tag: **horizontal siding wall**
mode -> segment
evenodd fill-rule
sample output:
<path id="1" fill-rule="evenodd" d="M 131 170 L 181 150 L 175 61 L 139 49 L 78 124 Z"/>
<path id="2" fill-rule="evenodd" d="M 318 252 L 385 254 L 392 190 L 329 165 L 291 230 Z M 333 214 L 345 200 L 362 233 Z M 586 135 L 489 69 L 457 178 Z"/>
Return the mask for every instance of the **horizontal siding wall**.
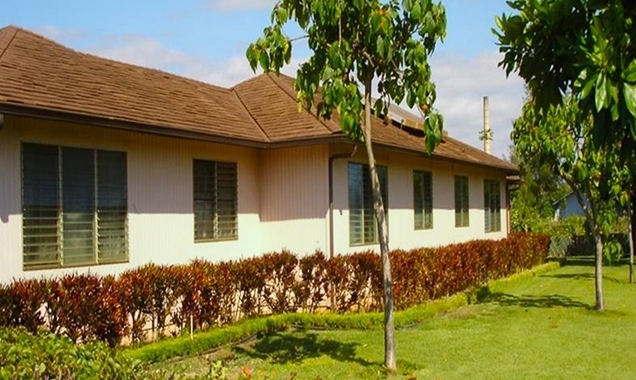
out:
<path id="1" fill-rule="evenodd" d="M 28 277 L 49 276 L 72 272 L 118 273 L 126 269 L 152 262 L 160 264 L 186 263 L 195 258 L 202 258 L 214 261 L 234 259 L 262 253 L 262 246 L 259 216 L 259 186 L 258 182 L 259 154 L 257 150 L 181 139 L 167 138 L 145 134 L 57 122 L 7 116 L 4 127 L 0 132 L 0 242 L 0 282 L 7 282 L 13 277 L 23 276 Z M 127 152 L 129 221 L 129 263 L 64 269 L 22 271 L 20 142 L 28 142 L 77 147 L 117 150 Z M 238 162 L 238 240 L 217 242 L 194 243 L 192 159 L 202 159 Z"/>
<path id="2" fill-rule="evenodd" d="M 310 146 L 262 151 L 260 162 L 260 177 L 261 203 L 260 213 L 262 225 L 264 251 L 278 251 L 286 249 L 299 254 L 313 253 L 317 250 L 327 253 L 328 235 L 327 213 L 328 209 L 328 145 L 314 145 Z"/>
<path id="3" fill-rule="evenodd" d="M 388 166 L 388 183 L 389 211 L 388 215 L 389 233 L 389 245 L 391 249 L 408 249 L 422 247 L 432 247 L 476 239 L 499 239 L 507 236 L 506 199 L 506 186 L 505 172 L 487 169 L 392 152 L 380 151 L 375 152 L 377 164 Z M 353 159 L 338 160 L 334 167 L 335 199 L 334 208 L 335 252 L 340 253 L 350 253 L 368 250 L 379 251 L 379 244 L 351 246 L 349 242 L 348 168 L 348 162 L 367 163 L 366 151 L 360 148 Z M 413 170 L 423 170 L 432 172 L 433 194 L 433 229 L 415 230 L 413 203 Z M 484 210 L 484 179 L 499 180 L 501 185 L 501 232 L 485 233 Z M 469 217 L 470 223 L 468 227 L 455 227 L 454 182 L 454 175 L 463 175 L 469 177 Z"/>

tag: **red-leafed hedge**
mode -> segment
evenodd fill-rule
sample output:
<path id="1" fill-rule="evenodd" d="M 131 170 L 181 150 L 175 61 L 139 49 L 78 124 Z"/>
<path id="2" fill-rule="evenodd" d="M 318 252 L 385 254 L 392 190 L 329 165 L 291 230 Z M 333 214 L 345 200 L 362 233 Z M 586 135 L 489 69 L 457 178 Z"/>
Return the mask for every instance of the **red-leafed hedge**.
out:
<path id="1" fill-rule="evenodd" d="M 41 327 L 46 327 L 55 333 L 65 335 L 77 342 L 100 340 L 116 346 L 126 337 L 135 342 L 144 340 L 149 329 L 162 336 L 170 326 L 173 333 L 192 325 L 196 330 L 226 324 L 247 316 L 296 312 L 314 312 L 321 308 L 337 312 L 369 310 L 381 310 L 383 302 L 381 257 L 371 251 L 327 259 L 322 253 L 299 257 L 284 251 L 236 261 L 218 263 L 196 260 L 186 265 L 161 266 L 150 264 L 124 272 L 116 278 L 111 276 L 102 277 L 85 274 L 67 275 L 61 278 L 32 280 L 17 280 L 7 285 L 0 285 L 0 326 L 23 326 L 34 332 Z M 549 246 L 549 236 L 516 233 L 503 240 L 477 240 L 435 248 L 394 251 L 390 253 L 396 309 L 401 309 L 462 291 L 490 280 L 503 277 L 545 262 Z"/>

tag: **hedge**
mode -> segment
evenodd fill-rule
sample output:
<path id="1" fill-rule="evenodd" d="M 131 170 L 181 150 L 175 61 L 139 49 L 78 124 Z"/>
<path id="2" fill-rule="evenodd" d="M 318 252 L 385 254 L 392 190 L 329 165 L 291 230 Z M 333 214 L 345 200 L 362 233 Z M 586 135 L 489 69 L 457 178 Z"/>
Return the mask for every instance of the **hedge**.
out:
<path id="1" fill-rule="evenodd" d="M 376 312 L 371 313 L 325 314 L 283 314 L 244 320 L 232 325 L 200 332 L 191 336 L 185 335 L 138 347 L 130 348 L 123 352 L 132 359 L 153 363 L 160 362 L 178 357 L 199 355 L 227 344 L 231 344 L 260 334 L 264 334 L 291 329 L 383 329 L 383 314 Z M 534 277 L 560 268 L 559 262 L 549 262 L 500 280 L 493 280 L 482 286 L 444 298 L 427 302 L 395 313 L 395 328 L 407 328 L 420 323 L 432 317 L 451 311 L 468 304 L 484 301 L 488 295 L 504 291 L 510 286 Z"/>
<path id="2" fill-rule="evenodd" d="M 135 343 L 147 340 L 147 327 L 160 336 L 166 334 L 170 326 L 173 333 L 190 329 L 202 330 L 225 325 L 244 319 L 274 314 L 313 313 L 321 309 L 336 313 L 359 311 L 378 311 L 382 309 L 381 262 L 379 255 L 369 252 L 337 256 L 329 260 L 321 252 L 301 257 L 285 251 L 241 260 L 217 263 L 197 259 L 186 265 L 161 266 L 150 264 L 124 272 L 119 277 L 76 274 L 46 279 L 19 279 L 0 287 L 0 326 L 23 327 L 34 333 L 43 326 L 54 333 L 67 336 L 74 342 L 103 341 L 112 346 L 119 345 L 125 337 Z M 396 309 L 401 310 L 435 299 L 439 299 L 543 263 L 546 259 L 550 241 L 547 235 L 515 233 L 502 240 L 477 240 L 442 247 L 391 251 L 391 257 Z"/>

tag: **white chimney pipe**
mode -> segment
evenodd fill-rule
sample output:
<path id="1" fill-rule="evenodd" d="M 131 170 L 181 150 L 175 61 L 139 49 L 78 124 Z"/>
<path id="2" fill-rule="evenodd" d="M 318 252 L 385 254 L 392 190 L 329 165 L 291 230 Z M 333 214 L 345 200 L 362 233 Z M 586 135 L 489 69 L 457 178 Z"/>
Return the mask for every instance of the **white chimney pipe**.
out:
<path id="1" fill-rule="evenodd" d="M 484 147 L 484 151 L 489 154 L 491 153 L 491 142 L 490 121 L 489 100 L 488 96 L 483 96 L 483 129 L 484 137 L 483 135 Z"/>

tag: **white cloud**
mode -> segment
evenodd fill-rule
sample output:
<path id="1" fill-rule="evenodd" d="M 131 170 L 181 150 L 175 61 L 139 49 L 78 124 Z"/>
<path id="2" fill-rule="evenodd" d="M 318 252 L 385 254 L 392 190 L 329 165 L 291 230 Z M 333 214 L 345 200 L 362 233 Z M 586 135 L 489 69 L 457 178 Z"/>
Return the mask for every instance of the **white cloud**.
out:
<path id="1" fill-rule="evenodd" d="M 50 25 L 34 28 L 34 32 L 42 35 L 53 40 L 61 42 L 72 42 L 84 38 L 88 37 L 89 33 L 86 31 L 81 29 L 71 28 L 62 29 L 56 26 Z"/>
<path id="2" fill-rule="evenodd" d="M 518 117 L 523 102 L 524 92 L 523 80 L 513 74 L 507 79 L 505 72 L 496 65 L 502 59 L 497 52 L 488 52 L 471 58 L 446 55 L 440 55 L 434 56 L 431 62 L 433 73 L 433 80 L 436 84 L 438 97 L 435 105 L 445 118 L 445 128 L 451 136 L 479 148 L 483 147 L 483 142 L 479 140 L 479 133 L 483 128 L 483 96 L 489 96 L 491 127 L 493 131 L 492 153 L 499 157 L 508 153 L 508 148 L 511 143 L 509 138 L 513 120 Z"/>
<path id="3" fill-rule="evenodd" d="M 229 87 L 249 78 L 255 75 L 252 71 L 246 58 L 241 55 L 234 56 L 224 61 L 216 61 L 202 56 L 190 55 L 176 49 L 172 49 L 162 45 L 158 41 L 138 35 L 126 35 L 111 39 L 88 50 L 90 53 L 119 61 L 166 71 L 219 86 Z M 304 60 L 295 59 L 289 64 L 281 72 L 294 76 L 298 65 Z"/>
<path id="4" fill-rule="evenodd" d="M 205 2 L 205 7 L 212 10 L 233 11 L 239 10 L 262 9 L 271 9 L 277 0 L 209 0 Z"/>

